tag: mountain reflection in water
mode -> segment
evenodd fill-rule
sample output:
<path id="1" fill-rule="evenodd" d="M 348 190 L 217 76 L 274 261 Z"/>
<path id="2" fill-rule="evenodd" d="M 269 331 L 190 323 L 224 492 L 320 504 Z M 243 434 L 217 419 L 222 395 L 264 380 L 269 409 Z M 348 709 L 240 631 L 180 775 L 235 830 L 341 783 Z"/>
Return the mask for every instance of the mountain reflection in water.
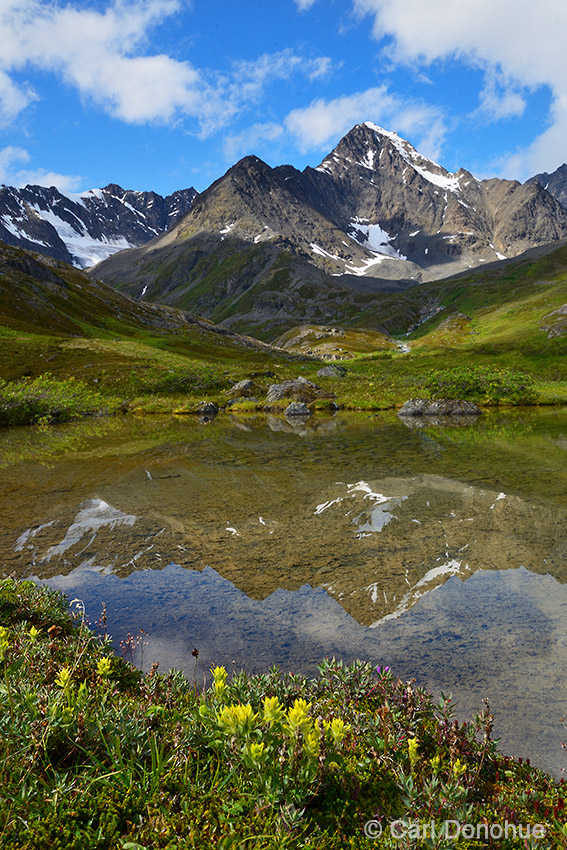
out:
<path id="1" fill-rule="evenodd" d="M 558 772 L 563 765 L 560 745 L 567 679 L 565 619 L 567 532 L 566 416 L 564 412 L 487 415 L 469 427 L 408 429 L 393 416 L 334 418 L 293 426 L 282 420 L 227 418 L 204 425 L 193 420 L 116 420 L 57 428 L 46 434 L 18 428 L 0 435 L 3 484 L 0 545 L 4 575 L 34 576 L 85 600 L 90 620 L 97 620 L 104 600 L 116 640 L 142 627 L 149 634 L 143 666 L 158 658 L 162 667 L 178 666 L 194 674 L 193 646 L 200 648 L 200 677 L 214 662 L 260 671 L 273 663 L 311 673 L 323 656 L 362 657 L 388 664 L 401 676 L 415 676 L 424 685 L 455 694 L 465 714 L 479 709 L 485 696 L 490 699 L 504 746 Z"/>

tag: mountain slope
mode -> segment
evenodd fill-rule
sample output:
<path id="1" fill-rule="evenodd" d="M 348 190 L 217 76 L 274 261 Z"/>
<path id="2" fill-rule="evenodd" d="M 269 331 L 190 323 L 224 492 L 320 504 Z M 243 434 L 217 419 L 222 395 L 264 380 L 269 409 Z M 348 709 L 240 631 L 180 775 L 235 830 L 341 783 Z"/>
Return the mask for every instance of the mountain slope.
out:
<path id="1" fill-rule="evenodd" d="M 91 279 L 81 271 L 62 262 L 0 243 L 0 336 L 8 341 L 18 334 L 94 338 L 136 337 L 144 339 L 149 335 L 178 337 L 181 333 L 181 346 L 190 349 L 194 344 L 191 333 L 196 332 L 197 346 L 205 349 L 212 343 L 230 350 L 233 346 L 274 354 L 274 349 L 262 342 L 216 326 L 191 313 L 157 304 L 142 303 L 99 281 Z"/>
<path id="2" fill-rule="evenodd" d="M 142 244 L 162 233 L 188 212 L 197 193 L 193 188 L 178 191 L 164 198 L 156 193 L 125 190 L 115 184 L 110 184 L 103 189 L 96 189 L 80 194 L 62 193 L 54 187 L 47 188 L 29 185 L 22 189 L 5 186 L 0 187 L 0 239 L 7 244 L 32 250 L 80 267 L 88 267 L 104 259 L 117 251 Z"/>
<path id="3" fill-rule="evenodd" d="M 256 157 L 245 157 L 201 195 L 178 225 L 151 246 L 158 247 L 205 232 L 237 237 L 253 244 L 267 241 L 287 247 L 323 270 L 333 274 L 377 275 L 382 278 L 432 279 L 487 261 L 517 255 L 531 247 L 567 237 L 567 212 L 537 184 L 494 179 L 480 182 L 464 169 L 453 175 L 416 151 L 407 141 L 368 122 L 354 127 L 316 169 L 308 168 L 301 172 L 287 165 L 273 169 Z"/>

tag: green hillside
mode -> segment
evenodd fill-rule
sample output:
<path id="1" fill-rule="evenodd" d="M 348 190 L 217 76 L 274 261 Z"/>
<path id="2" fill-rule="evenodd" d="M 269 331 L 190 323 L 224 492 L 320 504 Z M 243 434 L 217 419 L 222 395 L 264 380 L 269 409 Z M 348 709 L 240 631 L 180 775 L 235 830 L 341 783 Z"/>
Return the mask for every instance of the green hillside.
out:
<path id="1" fill-rule="evenodd" d="M 299 358 L 260 342 L 216 326 L 189 313 L 158 305 L 142 304 L 64 264 L 0 244 L 0 424 L 13 424 L 40 419 L 57 410 L 56 420 L 99 410 L 195 410 L 203 399 L 227 400 L 224 394 L 235 380 L 281 367 Z M 20 415 L 27 404 L 31 409 Z"/>
<path id="2" fill-rule="evenodd" d="M 265 410 L 267 385 L 302 375 L 326 391 L 318 394 L 314 407 L 328 407 L 330 402 L 346 409 L 377 410 L 400 405 L 410 397 L 465 397 L 482 405 L 567 402 L 567 246 L 560 247 L 398 293 L 358 293 L 355 298 L 338 289 L 332 297 L 344 299 L 339 323 L 301 325 L 276 338 L 280 349 L 168 306 L 140 302 L 68 266 L 18 249 L 0 247 L 0 422 L 7 424 L 59 420 L 101 411 L 196 412 L 203 401 L 212 401 L 221 409 L 233 401 L 231 387 L 245 377 L 254 380 L 253 400 L 239 399 L 231 411 Z M 324 360 L 339 359 L 347 370 L 345 377 L 317 377 Z M 246 291 L 233 298 L 233 310 L 243 309 L 238 322 L 246 327 Z M 269 333 L 273 340 L 282 326 L 276 322 Z M 294 298 L 301 298 L 301 288 L 294 290 Z M 270 409 L 283 410 L 288 401 Z"/>

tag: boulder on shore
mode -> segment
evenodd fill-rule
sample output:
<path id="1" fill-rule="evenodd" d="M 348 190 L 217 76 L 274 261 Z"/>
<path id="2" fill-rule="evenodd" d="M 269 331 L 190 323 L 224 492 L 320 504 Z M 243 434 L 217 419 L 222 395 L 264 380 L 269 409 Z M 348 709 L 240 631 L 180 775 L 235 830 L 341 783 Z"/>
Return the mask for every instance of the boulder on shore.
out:
<path id="1" fill-rule="evenodd" d="M 318 398 L 334 398 L 334 394 L 325 390 L 302 376 L 295 379 L 284 381 L 279 384 L 274 384 L 269 386 L 267 394 L 267 402 L 268 404 L 288 398 L 304 403 L 308 403 Z"/>
<path id="2" fill-rule="evenodd" d="M 250 379 L 244 379 L 231 386 L 226 392 L 229 395 L 235 397 L 251 397 L 257 395 L 265 389 Z"/>
<path id="3" fill-rule="evenodd" d="M 339 365 L 329 365 L 319 369 L 317 373 L 317 377 L 332 377 L 337 378 L 344 377 L 347 371 L 345 368 Z"/>
<path id="4" fill-rule="evenodd" d="M 403 417 L 426 416 L 477 416 L 481 414 L 480 408 L 475 404 L 469 401 L 460 399 L 440 399 L 436 400 L 422 399 L 410 399 L 404 403 L 398 412 L 398 416 Z"/>

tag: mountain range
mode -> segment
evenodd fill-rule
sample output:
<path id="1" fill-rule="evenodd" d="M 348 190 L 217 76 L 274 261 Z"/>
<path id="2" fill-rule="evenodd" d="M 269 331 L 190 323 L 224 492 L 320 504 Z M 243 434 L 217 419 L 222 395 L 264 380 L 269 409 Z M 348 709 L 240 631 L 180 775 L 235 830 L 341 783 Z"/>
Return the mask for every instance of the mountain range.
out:
<path id="1" fill-rule="evenodd" d="M 552 174 L 542 173 L 524 183 L 500 179 L 479 180 L 463 168 L 453 174 L 426 157 L 398 135 L 368 122 L 356 125 L 318 165 L 299 171 L 288 164 L 272 168 L 256 156 L 244 157 L 200 195 L 191 187 L 163 198 L 152 192 L 132 192 L 113 184 L 75 196 L 36 186 L 0 188 L 0 237 L 9 244 L 23 246 L 84 268 L 95 265 L 90 274 L 139 299 L 180 307 L 241 331 L 270 339 L 289 328 L 306 322 L 341 323 L 375 304 L 377 296 L 519 256 L 532 248 L 567 239 L 567 164 Z"/>
<path id="2" fill-rule="evenodd" d="M 93 269 L 93 274 L 137 297 L 185 308 L 225 325 L 268 339 L 300 323 L 345 323 L 355 301 L 357 310 L 379 292 L 391 292 L 519 255 L 530 248 L 567 239 L 567 209 L 536 178 L 526 183 L 497 179 L 479 180 L 465 170 L 450 173 L 422 155 L 398 135 L 368 123 L 355 126 L 316 168 L 271 167 L 255 156 L 245 157 L 195 199 L 187 215 L 161 236 L 136 249 L 116 254 Z"/>
<path id="3" fill-rule="evenodd" d="M 187 213 L 197 193 L 193 188 L 178 191 L 164 198 L 156 193 L 125 190 L 114 183 L 102 189 L 93 189 L 80 194 L 64 193 L 55 188 L 29 185 L 22 189 L 6 186 L 0 187 L 0 240 L 9 245 L 20 247 L 50 256 L 81 268 L 92 266 L 117 251 L 140 245 L 161 234 Z"/>

